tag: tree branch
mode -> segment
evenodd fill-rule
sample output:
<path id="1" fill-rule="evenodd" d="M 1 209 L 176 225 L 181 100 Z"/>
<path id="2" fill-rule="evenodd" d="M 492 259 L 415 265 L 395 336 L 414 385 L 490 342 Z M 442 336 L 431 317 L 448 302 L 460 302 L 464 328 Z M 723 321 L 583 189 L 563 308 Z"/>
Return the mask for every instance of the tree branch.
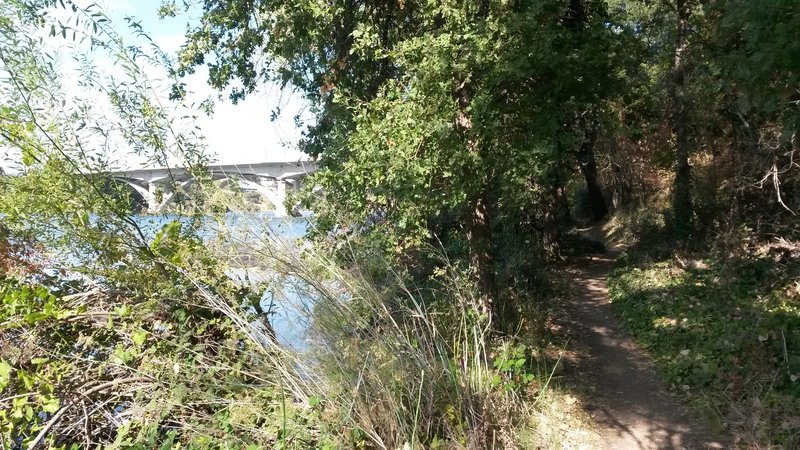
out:
<path id="1" fill-rule="evenodd" d="M 50 420 L 40 431 L 34 439 L 28 446 L 28 450 L 32 450 L 38 446 L 50 430 L 61 418 L 68 410 L 77 404 L 77 401 L 73 401 L 62 407 L 54 414 Z M 119 379 L 107 382 L 94 387 L 86 391 L 82 396 L 86 396 L 123 384 L 149 380 L 148 378 L 139 376 Z"/>

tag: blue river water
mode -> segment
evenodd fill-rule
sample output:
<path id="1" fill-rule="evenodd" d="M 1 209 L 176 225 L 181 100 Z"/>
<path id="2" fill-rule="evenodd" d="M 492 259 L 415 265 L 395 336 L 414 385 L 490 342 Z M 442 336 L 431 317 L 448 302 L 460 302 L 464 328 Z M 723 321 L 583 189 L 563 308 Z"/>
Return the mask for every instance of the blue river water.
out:
<path id="1" fill-rule="evenodd" d="M 278 243 L 283 246 L 295 246 L 300 245 L 310 226 L 308 217 L 275 217 L 271 212 L 243 213 L 230 212 L 219 218 L 206 217 L 202 219 L 198 232 L 203 239 L 211 240 L 223 233 L 229 239 L 246 244 L 255 244 L 267 240 Z M 310 306 L 308 299 L 303 296 L 295 281 L 277 287 L 273 285 L 262 293 L 261 304 L 262 310 L 270 311 L 269 321 L 280 343 L 301 350 L 305 349 L 304 335 L 307 328 L 307 315 L 301 311 Z M 137 216 L 135 220 L 147 236 L 154 236 L 165 225 L 175 220 L 188 225 L 190 218 L 166 214 L 160 215 Z M 258 267 L 238 267 L 228 274 L 243 283 L 257 283 L 270 275 Z"/>
<path id="2" fill-rule="evenodd" d="M 200 231 L 201 237 L 211 238 L 223 231 L 233 238 L 246 241 L 255 237 L 267 233 L 274 237 L 290 240 L 303 237 L 308 233 L 309 221 L 307 217 L 276 217 L 270 212 L 260 212 L 244 213 L 228 212 L 219 220 L 210 216 L 201 218 Z M 195 219 L 188 216 L 169 214 L 159 215 L 139 215 L 133 217 L 135 221 L 144 232 L 147 237 L 151 238 L 166 225 L 176 220 L 187 226 Z"/>
<path id="3" fill-rule="evenodd" d="M 310 226 L 309 218 L 303 217 L 276 217 L 270 212 L 238 213 L 231 212 L 218 216 L 208 216 L 197 218 L 173 214 L 151 215 L 138 215 L 132 217 L 147 239 L 152 240 L 163 227 L 175 221 L 187 226 L 193 225 L 202 239 L 210 243 L 223 235 L 229 242 L 237 242 L 253 248 L 265 242 L 274 242 L 284 247 L 301 246 Z M 279 341 L 298 350 L 306 348 L 303 337 L 307 327 L 306 314 L 302 313 L 303 308 L 308 308 L 310 301 L 304 297 L 296 281 L 277 287 L 273 284 L 262 294 L 261 305 L 263 310 L 271 312 L 269 320 Z M 246 259 L 239 265 L 234 264 L 228 275 L 232 278 L 244 284 L 265 284 L 273 274 L 251 261 L 247 264 Z M 86 257 L 78 254 L 62 255 L 56 258 L 62 262 L 61 267 L 77 267 L 86 262 Z"/>

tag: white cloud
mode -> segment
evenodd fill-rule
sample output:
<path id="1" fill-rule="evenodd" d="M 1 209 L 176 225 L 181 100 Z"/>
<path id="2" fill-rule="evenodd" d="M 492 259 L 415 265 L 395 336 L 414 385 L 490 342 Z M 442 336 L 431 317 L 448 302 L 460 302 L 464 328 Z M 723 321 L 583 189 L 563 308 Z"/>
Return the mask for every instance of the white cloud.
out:
<path id="1" fill-rule="evenodd" d="M 214 114 L 210 117 L 202 117 L 198 123 L 210 152 L 216 155 L 219 162 L 227 164 L 272 161 L 295 161 L 306 157 L 296 149 L 302 131 L 294 125 L 294 116 L 300 114 L 306 120 L 310 119 L 307 114 L 303 114 L 306 108 L 304 102 L 296 95 L 281 90 L 274 86 L 266 86 L 234 105 L 225 97 L 215 100 Z M 206 68 L 200 68 L 196 73 L 186 78 L 187 88 L 191 93 L 188 101 L 197 103 L 209 97 L 217 97 L 218 93 L 206 84 L 207 72 Z M 275 120 L 271 120 L 271 112 L 279 107 L 282 113 Z"/>
<path id="2" fill-rule="evenodd" d="M 185 41 L 186 39 L 184 34 L 172 34 L 166 35 L 159 36 L 154 39 L 156 43 L 163 51 L 167 53 L 174 54 L 178 51 Z"/>

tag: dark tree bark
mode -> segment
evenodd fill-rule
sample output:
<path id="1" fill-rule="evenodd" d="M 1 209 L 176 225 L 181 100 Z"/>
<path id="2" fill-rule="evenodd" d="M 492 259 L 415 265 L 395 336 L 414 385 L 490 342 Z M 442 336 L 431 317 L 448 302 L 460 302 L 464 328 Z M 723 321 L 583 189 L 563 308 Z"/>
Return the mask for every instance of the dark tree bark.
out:
<path id="1" fill-rule="evenodd" d="M 492 207 L 487 194 L 487 183 L 482 174 L 474 173 L 468 178 L 480 184 L 470 198 L 468 216 L 466 222 L 466 234 L 469 247 L 469 260 L 471 272 L 480 291 L 483 312 L 491 315 L 496 318 L 498 311 L 493 306 L 495 298 L 495 281 L 492 267 L 493 263 L 492 247 L 491 214 Z M 456 127 L 458 131 L 464 138 L 468 151 L 474 154 L 480 154 L 480 149 L 477 141 L 471 133 L 473 125 L 471 116 L 468 112 L 471 100 L 469 81 L 461 81 L 454 94 L 458 104 L 458 110 L 456 120 Z"/>
<path id="2" fill-rule="evenodd" d="M 693 211 L 691 195 L 691 169 L 689 163 L 689 148 L 686 123 L 686 101 L 685 96 L 686 54 L 688 47 L 689 20 L 691 9 L 688 0 L 676 0 L 677 25 L 675 52 L 673 66 L 673 80 L 671 92 L 672 102 L 672 125 L 676 140 L 676 168 L 672 204 L 675 230 L 679 237 L 686 237 L 692 232 L 692 219 Z"/>
<path id="3" fill-rule="evenodd" d="M 586 183 L 589 206 L 594 220 L 600 220 L 608 214 L 608 208 L 599 179 L 594 151 L 598 124 L 593 119 L 591 110 L 580 115 L 574 132 L 582 137 L 581 143 L 576 153 L 580 166 L 581 171 Z M 586 0 L 570 0 L 566 15 L 563 19 L 564 26 L 574 32 L 579 32 L 586 27 L 588 19 L 587 14 L 590 7 Z"/>
<path id="4" fill-rule="evenodd" d="M 594 150 L 597 133 L 597 124 L 591 119 L 582 118 L 579 122 L 579 132 L 583 134 L 583 138 L 580 146 L 577 152 L 577 158 L 580 164 L 580 169 L 586 184 L 589 206 L 594 220 L 602 220 L 608 213 L 608 207 L 603 193 L 603 189 L 599 180 L 597 167 Z"/>
<path id="5" fill-rule="evenodd" d="M 467 238 L 469 245 L 469 254 L 470 266 L 481 294 L 482 307 L 486 313 L 490 313 L 494 316 L 497 316 L 496 305 L 493 305 L 495 297 L 495 281 L 492 268 L 493 258 L 491 245 L 492 241 L 490 222 L 490 206 L 485 194 L 480 194 L 470 202 L 470 212 L 467 225 Z"/>
<path id="6" fill-rule="evenodd" d="M 603 219 L 608 213 L 608 208 L 602 192 L 602 188 L 598 180 L 596 164 L 592 153 L 590 160 L 581 163 L 581 170 L 585 180 L 587 188 L 588 198 L 589 205 L 592 213 L 592 218 L 597 221 Z"/>
<path id="7" fill-rule="evenodd" d="M 560 256 L 560 248 L 559 243 L 562 237 L 561 231 L 565 229 L 565 225 L 569 224 L 571 220 L 565 187 L 556 185 L 549 190 L 549 194 L 544 197 L 544 201 L 543 208 L 544 212 L 541 223 L 542 229 L 542 247 L 549 257 L 554 258 Z"/>
<path id="8" fill-rule="evenodd" d="M 613 185 L 612 204 L 615 209 L 620 209 L 630 203 L 631 193 L 630 185 L 626 178 L 621 165 L 617 162 L 613 163 L 611 169 L 613 178 L 612 187 Z"/>
<path id="9" fill-rule="evenodd" d="M 608 209 L 606 201 L 604 197 L 602 187 L 599 181 L 596 162 L 593 149 L 593 144 L 590 142 L 584 142 L 581 147 L 578 157 L 580 164 L 580 168 L 586 184 L 589 206 L 594 220 L 602 220 L 608 213 Z"/>

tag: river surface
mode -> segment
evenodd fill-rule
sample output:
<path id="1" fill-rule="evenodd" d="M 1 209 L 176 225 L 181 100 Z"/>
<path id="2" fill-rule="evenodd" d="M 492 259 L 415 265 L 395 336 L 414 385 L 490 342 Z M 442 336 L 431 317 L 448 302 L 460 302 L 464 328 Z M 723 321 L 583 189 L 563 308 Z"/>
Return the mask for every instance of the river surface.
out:
<path id="1" fill-rule="evenodd" d="M 200 236 L 206 238 L 213 238 L 221 232 L 228 233 L 231 237 L 245 241 L 266 234 L 290 240 L 304 237 L 308 233 L 309 222 L 306 217 L 276 217 L 270 212 L 237 213 L 230 212 L 222 215 L 219 219 L 215 216 L 205 216 L 200 219 Z M 162 214 L 160 215 L 141 215 L 133 216 L 134 220 L 145 233 L 147 237 L 151 238 L 166 225 L 176 220 L 187 226 L 195 219 L 187 216 L 172 214 Z"/>
<path id="2" fill-rule="evenodd" d="M 229 212 L 220 217 L 209 216 L 202 218 L 198 233 L 205 240 L 214 239 L 223 234 L 229 239 L 248 245 L 254 245 L 266 241 L 276 242 L 283 246 L 301 245 L 310 225 L 309 220 L 305 217 L 276 217 L 270 212 L 239 213 Z M 272 286 L 263 293 L 261 301 L 262 309 L 272 311 L 270 321 L 281 344 L 299 349 L 306 348 L 303 337 L 307 326 L 306 314 L 301 311 L 311 306 L 308 299 L 303 296 L 295 281 L 279 287 Z M 172 214 L 135 216 L 135 220 L 148 238 L 154 238 L 157 232 L 166 225 L 176 220 L 185 225 L 190 225 L 192 218 Z M 270 275 L 261 268 L 244 262 L 240 267 L 234 267 L 228 275 L 244 284 L 256 284 L 266 281 Z"/>
<path id="3" fill-rule="evenodd" d="M 137 215 L 132 217 L 147 239 L 152 241 L 163 227 L 175 221 L 179 222 L 187 227 L 192 226 L 196 227 L 197 233 L 203 240 L 210 243 L 221 239 L 225 242 L 232 242 L 230 250 L 235 253 L 240 248 L 254 248 L 269 242 L 288 248 L 303 245 L 304 237 L 308 232 L 310 224 L 306 217 L 276 217 L 270 212 L 236 213 L 231 212 L 215 216 L 205 216 L 199 218 L 173 214 L 149 215 Z M 303 309 L 311 307 L 312 301 L 304 297 L 296 281 L 279 286 L 272 284 L 262 295 L 261 303 L 262 309 L 271 311 L 270 321 L 279 341 L 283 344 L 301 350 L 306 348 L 304 338 L 307 322 Z M 227 275 L 243 284 L 256 285 L 264 285 L 276 275 L 258 266 L 256 261 L 246 256 L 237 258 Z M 74 273 L 78 277 L 79 267 L 92 264 L 91 257 L 76 252 L 67 254 L 52 255 L 53 273 L 60 272 L 63 276 L 65 268 L 67 274 Z M 76 272 L 69 270 L 71 266 Z M 92 216 L 91 221 L 97 220 Z"/>

